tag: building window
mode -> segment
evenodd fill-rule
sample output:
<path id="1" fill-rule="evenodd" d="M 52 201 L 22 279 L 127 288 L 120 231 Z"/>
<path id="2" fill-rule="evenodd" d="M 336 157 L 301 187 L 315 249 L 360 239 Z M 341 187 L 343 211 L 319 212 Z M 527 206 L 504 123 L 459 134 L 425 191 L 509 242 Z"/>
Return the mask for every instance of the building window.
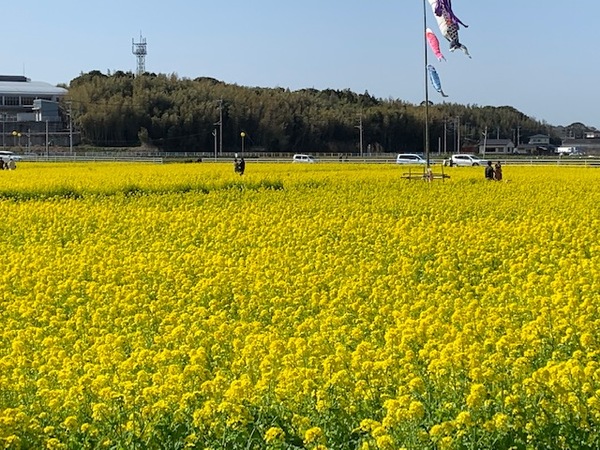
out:
<path id="1" fill-rule="evenodd" d="M 4 99 L 4 105 L 7 106 L 19 106 L 20 102 L 19 101 L 19 97 L 17 96 L 5 96 Z"/>
<path id="2" fill-rule="evenodd" d="M 33 97 L 29 97 L 23 96 L 25 97 L 21 97 L 21 104 L 24 106 L 32 106 L 35 98 Z"/>

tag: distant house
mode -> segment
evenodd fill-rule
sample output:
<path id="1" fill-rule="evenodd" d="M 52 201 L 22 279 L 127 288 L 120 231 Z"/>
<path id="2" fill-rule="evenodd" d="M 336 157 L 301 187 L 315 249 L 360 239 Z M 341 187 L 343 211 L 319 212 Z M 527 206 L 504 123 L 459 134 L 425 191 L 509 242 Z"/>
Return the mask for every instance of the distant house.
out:
<path id="1" fill-rule="evenodd" d="M 528 144 L 531 145 L 544 146 L 548 146 L 550 143 L 550 137 L 547 135 L 538 134 L 530 137 L 529 140 Z"/>
<path id="2" fill-rule="evenodd" d="M 538 134 L 530 137 L 527 143 L 521 144 L 515 149 L 515 153 L 519 154 L 536 155 L 553 154 L 556 148 L 550 143 L 550 138 L 548 135 Z"/>
<path id="3" fill-rule="evenodd" d="M 488 154 L 492 153 L 499 154 L 509 154 L 513 153 L 515 148 L 514 144 L 511 139 L 489 139 L 480 141 L 479 146 L 479 154 Z"/>

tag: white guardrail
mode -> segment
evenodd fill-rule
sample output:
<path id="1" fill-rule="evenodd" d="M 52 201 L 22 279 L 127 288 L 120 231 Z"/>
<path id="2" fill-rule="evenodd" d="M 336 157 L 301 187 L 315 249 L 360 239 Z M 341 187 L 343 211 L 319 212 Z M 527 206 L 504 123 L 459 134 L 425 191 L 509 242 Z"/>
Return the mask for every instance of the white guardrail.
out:
<path id="1" fill-rule="evenodd" d="M 117 155 L 92 155 L 81 154 L 65 155 L 40 155 L 28 154 L 22 156 L 22 162 L 124 162 L 161 164 L 169 162 L 191 162 L 196 163 L 233 162 L 234 155 L 217 157 L 202 155 L 163 154 L 165 156 Z M 600 157 L 564 157 L 560 158 L 538 157 L 503 158 L 498 157 L 481 157 L 485 160 L 499 161 L 504 165 L 514 165 L 537 166 L 544 165 L 561 166 L 600 167 Z M 341 158 L 337 156 L 317 156 L 318 163 L 390 164 L 396 164 L 395 156 L 384 157 L 378 156 L 367 157 L 345 156 Z M 291 157 L 263 156 L 249 155 L 245 158 L 248 163 L 292 163 Z M 430 159 L 432 167 L 443 164 L 444 159 L 434 157 Z"/>
<path id="2" fill-rule="evenodd" d="M 124 156 L 104 156 L 68 155 L 52 155 L 48 156 L 32 155 L 23 155 L 21 161 L 24 162 L 121 162 L 144 163 L 151 163 L 162 164 L 165 158 L 159 157 Z"/>

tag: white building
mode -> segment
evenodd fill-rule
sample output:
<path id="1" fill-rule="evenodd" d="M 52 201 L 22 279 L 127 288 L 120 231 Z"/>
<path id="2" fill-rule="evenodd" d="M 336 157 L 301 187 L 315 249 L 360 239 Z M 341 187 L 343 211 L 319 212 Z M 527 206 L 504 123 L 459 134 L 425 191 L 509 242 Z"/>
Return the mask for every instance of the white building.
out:
<path id="1" fill-rule="evenodd" d="M 60 132 L 66 129 L 66 118 L 59 113 L 59 101 L 68 93 L 67 89 L 55 86 L 45 82 L 33 81 L 24 76 L 0 75 L 0 117 L 2 121 L 1 137 L 0 146 L 9 146 L 28 147 L 45 144 L 46 139 L 58 145 L 63 145 L 65 140 L 60 138 Z"/>
<path id="2" fill-rule="evenodd" d="M 33 113 L 34 100 L 44 100 L 53 102 L 57 102 L 69 92 L 64 88 L 53 86 L 49 83 L 33 81 L 23 76 L 12 76 L 0 75 L 0 114 L 4 115 L 6 121 L 17 121 L 19 114 Z"/>

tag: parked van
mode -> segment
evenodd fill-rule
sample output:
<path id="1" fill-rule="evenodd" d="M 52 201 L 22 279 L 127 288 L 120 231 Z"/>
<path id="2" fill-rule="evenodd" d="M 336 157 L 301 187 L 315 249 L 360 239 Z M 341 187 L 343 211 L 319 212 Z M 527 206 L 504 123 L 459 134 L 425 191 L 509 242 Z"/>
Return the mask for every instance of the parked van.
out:
<path id="1" fill-rule="evenodd" d="M 295 154 L 293 157 L 293 162 L 296 163 L 316 163 L 317 159 L 314 157 L 310 155 L 302 154 Z"/>

